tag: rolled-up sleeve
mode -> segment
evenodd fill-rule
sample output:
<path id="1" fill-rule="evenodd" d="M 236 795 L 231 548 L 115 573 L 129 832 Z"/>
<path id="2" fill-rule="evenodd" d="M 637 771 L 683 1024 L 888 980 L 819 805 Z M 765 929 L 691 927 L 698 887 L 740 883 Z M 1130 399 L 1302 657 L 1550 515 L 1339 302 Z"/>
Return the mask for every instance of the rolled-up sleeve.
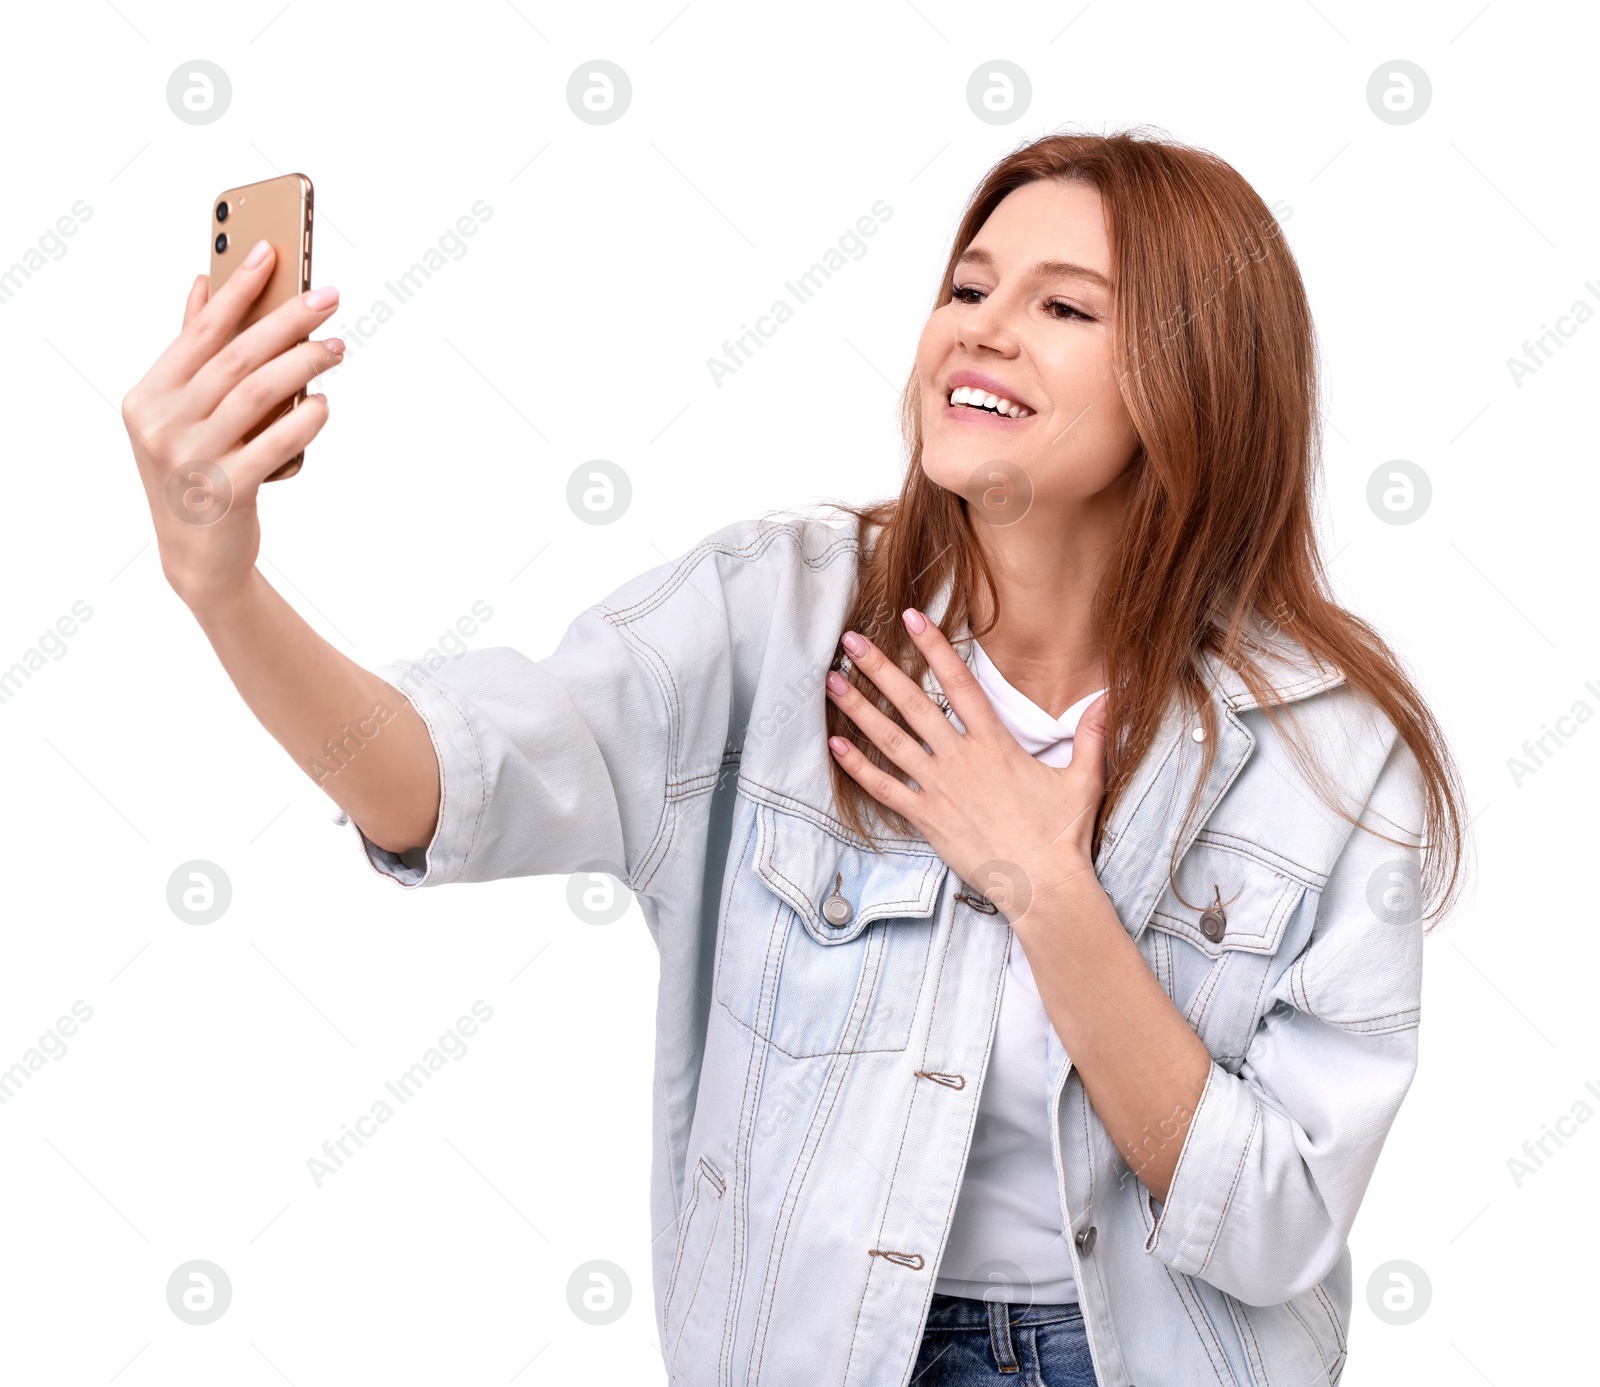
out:
<path id="1" fill-rule="evenodd" d="M 486 648 L 431 662 L 400 660 L 375 670 L 411 702 L 425 722 L 439 762 L 441 808 L 427 849 L 398 855 L 359 837 L 373 868 L 409 888 L 589 869 L 610 871 L 624 880 L 655 835 L 664 812 L 671 738 L 668 705 L 660 695 L 658 681 L 627 636 L 597 607 L 577 617 L 551 656 L 537 662 L 508 647 Z"/>
<path id="2" fill-rule="evenodd" d="M 1412 1082 L 1417 1062 L 1423 932 L 1416 892 L 1424 792 L 1416 758 L 1397 737 L 1376 784 L 1321 893 L 1311 939 L 1269 993 L 1272 1006 L 1257 1029 L 1236 1076 L 1213 1061 L 1163 1205 L 1146 1195 L 1157 1214 L 1144 1248 L 1174 1269 L 1200 1278 L 1250 1305 L 1284 1303 L 1321 1282 L 1337 1264 L 1391 1125 Z"/>

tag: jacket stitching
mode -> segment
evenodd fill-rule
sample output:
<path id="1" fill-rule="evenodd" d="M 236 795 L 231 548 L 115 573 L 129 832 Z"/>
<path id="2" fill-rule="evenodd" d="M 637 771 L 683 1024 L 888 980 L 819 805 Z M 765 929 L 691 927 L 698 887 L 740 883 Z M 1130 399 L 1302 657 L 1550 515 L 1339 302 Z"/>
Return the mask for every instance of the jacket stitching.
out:
<path id="1" fill-rule="evenodd" d="M 841 935 L 837 940 L 829 939 L 829 945 L 852 942 L 866 932 L 866 926 L 897 913 L 903 914 L 912 907 L 920 906 L 922 892 L 920 888 L 918 894 L 904 899 L 872 902 L 874 908 L 885 908 L 887 912 L 867 921 L 863 915 L 856 918 L 862 925 L 855 935 L 845 936 Z M 772 860 L 770 852 L 764 855 L 763 866 L 764 870 L 785 883 L 794 891 L 797 898 L 810 904 L 809 896 L 805 890 L 782 871 Z M 924 868 L 922 882 L 924 887 L 932 869 L 931 864 Z M 806 917 L 796 910 L 796 914 L 804 921 Z M 791 908 L 795 902 L 790 901 Z"/>
<path id="2" fill-rule="evenodd" d="M 720 1003 L 722 990 L 731 990 L 731 981 L 723 975 L 723 958 L 728 942 L 728 931 L 723 927 L 724 921 L 732 912 L 725 908 L 731 904 L 733 885 L 737 880 L 759 837 L 759 824 L 752 823 L 733 872 L 728 878 L 725 890 L 725 899 L 719 902 L 719 916 L 717 932 L 717 944 L 712 993 L 714 999 Z"/>
<path id="3" fill-rule="evenodd" d="M 1198 1032 L 1204 1023 L 1212 1000 L 1219 989 L 1221 977 L 1235 953 L 1229 952 L 1216 958 L 1208 970 L 1199 987 L 1195 1001 L 1191 1003 L 1191 1026 Z"/>
<path id="4" fill-rule="evenodd" d="M 854 536 L 846 534 L 833 539 L 815 559 L 805 554 L 799 525 L 792 522 L 782 522 L 762 531 L 744 546 L 733 546 L 723 541 L 711 540 L 703 541 L 683 556 L 657 587 L 625 608 L 610 608 L 598 603 L 593 609 L 614 625 L 631 624 L 660 605 L 683 585 L 705 557 L 715 554 L 744 561 L 757 560 L 781 538 L 787 537 L 796 541 L 797 556 L 805 566 L 815 572 L 831 566 L 843 551 L 855 551 L 859 548 Z"/>
<path id="5" fill-rule="evenodd" d="M 1335 1308 L 1328 1297 L 1322 1284 L 1318 1283 L 1313 1289 L 1318 1302 L 1330 1321 L 1340 1353 L 1344 1352 L 1346 1348 L 1346 1338 L 1337 1316 Z"/>
<path id="6" fill-rule="evenodd" d="M 1339 1373 L 1346 1351 L 1342 1334 L 1337 1336 L 1340 1346 L 1331 1359 L 1323 1360 L 1321 1344 L 1297 1308 L 1297 1299 L 1283 1303 L 1311 1344 L 1313 1353 L 1323 1374 L 1327 1377 L 1330 1384 L 1337 1382 Z M 1320 1293 L 1322 1288 L 1320 1284 L 1313 1289 Z"/>
<path id="7" fill-rule="evenodd" d="M 1163 1202 L 1163 1208 L 1147 1241 L 1146 1251 L 1153 1251 L 1160 1243 L 1165 1228 L 1172 1189 L 1177 1185 L 1184 1169 L 1190 1146 L 1188 1135 L 1198 1118 L 1211 1086 L 1215 1080 L 1215 1074 L 1209 1068 L 1200 1098 L 1190 1119 L 1189 1128 L 1180 1147 L 1178 1158 L 1168 1185 L 1168 1199 Z"/>
<path id="8" fill-rule="evenodd" d="M 1385 1026 L 1371 1025 L 1364 1023 L 1325 1021 L 1325 1023 L 1353 1034 L 1380 1035 L 1396 1033 L 1418 1028 L 1420 1024 L 1420 1007 L 1409 1014 L 1409 1019 Z"/>
<path id="9" fill-rule="evenodd" d="M 678 800 L 689 799 L 714 789 L 721 779 L 720 765 L 734 764 L 738 761 L 737 756 L 731 759 L 724 757 L 716 772 L 702 772 L 676 780 L 670 779 L 665 782 L 665 786 L 669 793 L 669 799 Z"/>
<path id="10" fill-rule="evenodd" d="M 853 536 L 842 535 L 832 540 L 816 558 L 805 555 L 799 527 L 792 523 L 782 523 L 762 531 L 745 545 L 737 546 L 716 540 L 703 541 L 681 557 L 673 569 L 656 588 L 624 608 L 610 608 L 598 603 L 595 609 L 615 624 L 630 624 L 653 611 L 680 588 L 708 556 L 716 555 L 746 561 L 758 560 L 780 539 L 786 537 L 796 541 L 797 556 L 806 567 L 817 573 L 830 566 L 844 550 L 855 551 L 858 547 Z"/>
<path id="11" fill-rule="evenodd" d="M 1306 963 L 1303 956 L 1290 969 L 1288 979 L 1291 993 L 1296 999 L 1300 1010 L 1329 1026 L 1357 1034 L 1380 1034 L 1410 1029 L 1420 1024 L 1420 1006 L 1413 1006 L 1397 1011 L 1360 1018 L 1334 1018 L 1318 1012 L 1312 1004 L 1306 980 Z M 1394 1018 L 1405 1018 L 1389 1026 L 1373 1026 L 1375 1022 L 1388 1021 Z"/>
<path id="12" fill-rule="evenodd" d="M 1312 1008 L 1304 987 L 1305 963 L 1303 957 L 1292 966 L 1288 975 L 1288 979 L 1291 995 L 1296 999 L 1296 1003 L 1300 1010 L 1308 1015 L 1316 1017 L 1316 1013 Z"/>
<path id="13" fill-rule="evenodd" d="M 1161 781 L 1168 762 L 1173 760 L 1181 741 L 1175 736 L 1169 744 L 1167 749 L 1151 773 L 1149 780 L 1140 792 L 1138 799 L 1130 806 L 1126 814 L 1119 815 L 1121 822 L 1115 826 L 1115 832 L 1111 847 L 1100 866 L 1108 866 L 1120 846 L 1125 829 L 1132 823 L 1147 800 Z"/>
<path id="14" fill-rule="evenodd" d="M 737 1318 L 744 1269 L 744 1252 L 748 1214 L 743 1199 L 736 1196 L 730 1256 L 729 1284 L 718 1370 L 719 1383 L 728 1377 L 729 1338 Z M 754 1114 L 758 1101 L 760 1079 L 766 1054 L 753 1038 L 749 1043 L 744 1088 L 741 1096 L 735 1174 L 743 1167 L 743 1178 L 739 1182 L 741 1194 L 749 1184 L 749 1148 L 753 1140 Z M 769 929 L 767 948 L 769 953 L 773 945 L 772 935 L 777 923 L 775 909 L 773 922 Z M 763 987 L 757 1011 L 766 999 Z"/>
<path id="15" fill-rule="evenodd" d="M 1092 1154 L 1088 1152 L 1090 1123 L 1087 1116 L 1089 1106 L 1081 1075 L 1074 1075 L 1077 1079 L 1077 1094 L 1082 1120 L 1086 1152 L 1085 1163 L 1089 1173 L 1089 1189 L 1087 1204 L 1092 1216 L 1094 1205 L 1095 1172 Z M 1108 1290 L 1103 1269 L 1103 1259 L 1090 1257 L 1088 1267 L 1099 1287 L 1102 1303 L 1110 1305 L 1113 1299 Z M 1117 1360 L 1123 1361 L 1124 1355 L 1112 1324 L 1102 1326 L 1113 1342 L 1106 1347 L 1114 1350 Z M 1093 1363 L 1096 1346 L 1096 1339 L 1100 1326 L 1091 1325 L 1086 1316 L 1086 1331 Z M 1075 1259 L 1078 1270 L 1082 1269 L 1082 1260 L 1076 1257 L 1076 1241 L 1074 1236 L 1073 1249 L 1069 1251 L 1069 1258 Z"/>
<path id="16" fill-rule="evenodd" d="M 1327 875 L 1274 849 L 1220 829 L 1204 828 L 1196 837 L 1195 841 L 1248 858 L 1284 875 L 1293 875 L 1313 890 L 1320 890 L 1326 883 Z M 1294 868 L 1293 873 L 1284 868 Z"/>
<path id="17" fill-rule="evenodd" d="M 1189 1318 L 1196 1337 L 1206 1351 L 1207 1359 L 1220 1387 L 1228 1387 L 1228 1379 L 1232 1379 L 1234 1387 L 1238 1387 L 1237 1379 L 1229 1367 L 1227 1380 L 1223 1375 L 1223 1368 L 1227 1367 L 1226 1357 L 1214 1327 L 1206 1317 L 1202 1328 L 1203 1308 L 1198 1306 L 1198 1299 L 1187 1276 L 1176 1272 L 1169 1266 L 1163 1264 L 1176 1292 L 1177 1298 Z M 1217 1365 L 1219 1355 L 1222 1360 L 1222 1366 Z M 1197 1308 L 1201 1314 L 1197 1318 Z"/>
<path id="18" fill-rule="evenodd" d="M 457 715 L 465 726 L 471 739 L 480 787 L 478 810 L 473 819 L 468 844 L 462 855 L 457 871 L 464 869 L 472 854 L 488 806 L 489 796 L 487 782 L 488 771 L 485 765 L 481 747 L 471 720 L 461 706 L 451 695 L 448 689 L 430 676 L 425 682 Z M 443 823 L 448 802 L 448 790 L 445 777 L 441 769 L 439 822 Z M 432 735 L 433 730 L 430 721 L 424 715 L 423 720 Z M 413 702 L 413 711 L 421 712 Z"/>
<path id="19" fill-rule="evenodd" d="M 666 705 L 667 716 L 666 720 L 667 742 L 665 758 L 668 776 L 677 771 L 680 759 L 681 701 L 675 676 L 669 663 L 656 647 L 630 627 L 619 629 L 619 634 L 631 648 L 643 667 L 651 673 Z M 672 802 L 669 796 L 650 842 L 641 857 L 641 861 L 649 861 L 664 835 L 670 833 L 668 820 L 672 818 Z"/>
<path id="20" fill-rule="evenodd" d="M 641 866 L 641 871 L 648 865 L 648 870 L 636 889 L 642 894 L 646 892 L 660 870 L 670 860 L 672 843 L 675 839 L 679 818 L 676 805 L 669 804 L 663 823 L 658 830 L 657 837 Z"/>
<path id="21" fill-rule="evenodd" d="M 1208 1267 L 1225 1223 L 1248 1155 L 1253 1146 L 1255 1136 L 1261 1122 L 1261 1106 L 1258 1100 L 1253 1100 L 1251 1128 L 1240 1150 L 1239 1158 L 1211 1239 L 1199 1269 L 1201 1273 Z"/>
<path id="22" fill-rule="evenodd" d="M 760 1382 L 764 1353 L 773 1318 L 773 1308 L 777 1302 L 777 1287 L 790 1232 L 794 1225 L 801 1198 L 824 1134 L 845 1085 L 852 1062 L 848 1052 L 835 1055 L 830 1065 L 822 1099 L 809 1127 L 802 1149 L 803 1157 L 791 1173 L 779 1216 L 783 1231 L 758 1304 L 758 1330 L 752 1344 L 752 1369 L 748 1378 L 753 1385 Z"/>
<path id="23" fill-rule="evenodd" d="M 1271 1387 L 1270 1380 L 1254 1329 L 1244 1308 L 1235 1298 L 1224 1293 L 1224 1300 L 1246 1352 L 1248 1369 L 1252 1377 L 1257 1380 L 1254 1387 Z"/>
<path id="24" fill-rule="evenodd" d="M 1175 989 L 1176 983 L 1173 967 L 1171 937 L 1163 932 L 1158 931 L 1156 935 L 1155 951 L 1162 964 L 1165 987 L 1170 998 Z"/>
<path id="25" fill-rule="evenodd" d="M 743 1031 L 788 1058 L 800 1060 L 827 1058 L 839 1054 L 883 1054 L 904 1052 L 905 1046 L 863 1046 L 853 1050 L 825 1050 L 812 1053 L 800 1053 L 787 1049 L 769 1034 L 764 1034 L 749 1021 L 739 1016 L 725 1000 L 715 997 L 716 1005 L 724 1012 L 729 1020 Z"/>
<path id="26" fill-rule="evenodd" d="M 1231 940 L 1226 933 L 1222 941 L 1208 941 L 1200 934 L 1193 922 L 1164 910 L 1157 909 L 1151 912 L 1149 923 L 1152 928 L 1177 937 L 1192 945 L 1213 963 L 1236 953 L 1268 956 L 1276 952 L 1275 921 L 1268 919 L 1263 933 L 1245 935 L 1235 931 Z"/>
<path id="27" fill-rule="evenodd" d="M 1252 1039 L 1264 1016 L 1263 1004 L 1271 983 L 1270 968 L 1262 970 L 1254 996 L 1245 1015 L 1249 1019 L 1250 1035 L 1242 1039 L 1243 1052 L 1236 1058 L 1242 1058 L 1242 1053 L 1247 1052 Z"/>
<path id="28" fill-rule="evenodd" d="M 684 1312 L 684 1321 L 679 1330 L 679 1344 L 698 1295 L 714 1245 L 716 1229 L 720 1221 L 721 1199 L 726 1187 L 724 1181 L 716 1196 L 718 1202 L 713 1215 L 712 1225 L 708 1233 L 693 1288 L 688 1297 L 688 1305 Z M 702 1179 L 708 1179 L 715 1187 L 716 1181 L 708 1163 L 703 1156 L 696 1168 L 696 1193 L 694 1203 L 695 1210 L 699 1209 L 699 1187 Z M 693 1212 L 689 1222 L 685 1223 L 680 1241 L 680 1257 L 693 1225 Z M 668 1314 L 664 1306 L 663 1323 L 663 1343 L 667 1342 L 665 1331 Z M 666 1350 L 669 1356 L 677 1350 L 675 1344 Z M 669 1288 L 669 1305 L 671 1293 Z"/>
<path id="29" fill-rule="evenodd" d="M 1328 665 L 1315 671 L 1307 670 L 1297 679 L 1274 685 L 1274 690 L 1278 696 L 1274 703 L 1294 701 L 1336 687 L 1346 682 L 1344 674 L 1335 666 Z M 1261 706 L 1247 688 L 1241 688 L 1237 694 L 1222 694 L 1224 703 L 1234 712 L 1257 711 Z M 1229 668 L 1229 673 L 1237 678 L 1237 673 Z M 1258 645 L 1263 654 L 1271 653 Z"/>
<path id="30" fill-rule="evenodd" d="M 1322 1345 L 1297 1307 L 1294 1300 L 1284 1302 L 1284 1307 L 1294 1319 L 1310 1344 L 1316 1360 L 1326 1372 L 1327 1364 L 1323 1361 Z"/>
<path id="31" fill-rule="evenodd" d="M 731 1354 L 744 1291 L 748 1213 L 745 1203 L 749 1183 L 750 1147 L 753 1143 L 755 1114 L 757 1110 L 766 1057 L 766 1048 L 752 1039 L 740 1114 L 742 1158 L 746 1177 L 740 1188 L 741 1202 L 735 1205 L 735 1223 L 730 1282 L 719 1363 L 719 1381 L 726 1385 L 731 1379 Z M 784 912 L 782 903 L 775 902 L 772 923 L 769 929 L 757 1014 L 758 1022 L 766 1015 L 766 1029 L 772 1028 L 770 1012 L 776 1002 L 776 973 L 769 1003 L 767 966 L 774 952 L 778 954 L 780 971 L 783 945 L 778 942 Z M 760 826 L 758 822 L 753 828 L 760 843 Z M 788 931 L 783 929 L 780 937 L 787 943 Z"/>
<path id="32" fill-rule="evenodd" d="M 670 1313 L 685 1247 L 687 1232 L 692 1225 L 693 1213 L 698 1206 L 701 1189 L 701 1184 L 697 1167 L 690 1196 L 681 1213 L 676 1251 L 668 1283 L 663 1309 L 662 1329 L 663 1341 L 668 1343 L 668 1357 L 670 1363 L 671 1351 L 669 1337 Z"/>
<path id="33" fill-rule="evenodd" d="M 1338 1026 L 1343 1025 L 1347 1026 L 1362 1025 L 1372 1022 L 1386 1020 L 1396 1017 L 1403 1017 L 1414 1016 L 1420 1011 L 1420 1007 L 1411 1007 L 1405 1009 L 1364 1018 L 1335 1021 L 1325 1017 L 1318 1018 L 1328 1024 Z"/>
<path id="34" fill-rule="evenodd" d="M 859 850 L 870 850 L 870 845 L 852 833 L 836 818 L 818 811 L 808 804 L 741 772 L 738 784 L 763 804 L 801 818 L 826 831 L 846 845 Z M 916 845 L 926 840 L 895 835 L 882 835 L 880 851 L 886 853 L 912 853 L 917 856 Z"/>
<path id="35" fill-rule="evenodd" d="M 1304 899 L 1306 888 L 1301 882 L 1302 890 L 1295 891 L 1292 884 L 1284 890 L 1275 904 L 1273 914 L 1267 934 L 1280 945 L 1289 920 Z"/>

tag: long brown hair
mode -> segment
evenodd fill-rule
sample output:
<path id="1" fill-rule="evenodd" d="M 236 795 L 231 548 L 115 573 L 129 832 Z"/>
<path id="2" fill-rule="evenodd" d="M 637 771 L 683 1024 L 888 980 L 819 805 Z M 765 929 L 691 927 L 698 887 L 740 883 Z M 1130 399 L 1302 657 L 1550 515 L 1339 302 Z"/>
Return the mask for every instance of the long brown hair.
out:
<path id="1" fill-rule="evenodd" d="M 1121 391 L 1141 444 L 1125 525 L 1094 603 L 1107 680 L 1107 790 L 1094 832 L 1094 847 L 1176 695 L 1201 716 L 1206 732 L 1200 786 L 1210 773 L 1217 737 L 1199 653 L 1209 651 L 1234 668 L 1276 726 L 1283 706 L 1251 655 L 1248 639 L 1280 630 L 1312 657 L 1334 665 L 1385 714 L 1417 759 L 1424 784 L 1422 893 L 1426 918 L 1437 923 L 1457 901 L 1465 851 L 1464 793 L 1442 731 L 1393 652 L 1372 627 L 1333 601 L 1311 510 L 1321 471 L 1316 341 L 1305 288 L 1274 214 L 1235 169 L 1211 153 L 1134 129 L 1105 136 L 1062 133 L 1027 144 L 999 161 L 976 187 L 955 236 L 934 306 L 947 302 L 957 261 L 1005 195 L 1038 179 L 1086 182 L 1101 194 L 1111 239 L 1115 352 Z M 922 608 L 949 583 L 940 625 L 947 637 L 991 630 L 1000 605 L 961 496 L 932 482 L 922 471 L 921 392 L 914 367 L 900 405 L 910 462 L 899 498 L 842 509 L 855 516 L 861 552 L 858 584 L 845 626 L 867 635 L 915 680 L 927 667 L 897 615 L 908 606 Z M 846 826 L 874 843 L 874 822 L 914 833 L 907 822 L 875 802 L 831 757 L 835 802 Z M 888 774 L 901 774 L 830 700 L 825 708 L 829 734 L 847 737 Z M 990 601 L 982 630 L 969 628 L 970 596 L 981 582 Z M 848 677 L 903 727 L 904 719 L 852 668 Z"/>

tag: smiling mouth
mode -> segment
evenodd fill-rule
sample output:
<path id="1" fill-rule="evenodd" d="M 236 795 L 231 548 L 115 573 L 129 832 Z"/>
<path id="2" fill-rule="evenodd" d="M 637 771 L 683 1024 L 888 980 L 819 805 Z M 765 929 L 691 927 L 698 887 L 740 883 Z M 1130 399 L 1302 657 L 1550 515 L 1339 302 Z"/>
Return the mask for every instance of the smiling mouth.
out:
<path id="1" fill-rule="evenodd" d="M 1030 417 L 1035 412 L 1024 406 L 974 387 L 960 386 L 949 393 L 949 404 L 953 407 L 964 407 L 1016 419 Z"/>

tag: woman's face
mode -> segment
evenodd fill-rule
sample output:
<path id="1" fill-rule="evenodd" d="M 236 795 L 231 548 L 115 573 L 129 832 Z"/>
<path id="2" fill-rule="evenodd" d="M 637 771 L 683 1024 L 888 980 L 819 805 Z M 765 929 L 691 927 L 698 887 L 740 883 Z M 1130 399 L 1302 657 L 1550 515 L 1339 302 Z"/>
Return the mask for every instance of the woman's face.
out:
<path id="1" fill-rule="evenodd" d="M 1115 381 L 1110 318 L 1110 246 L 1100 194 L 1088 184 L 1039 179 L 1010 193 L 997 205 L 957 264 L 948 300 L 929 316 L 916 353 L 923 426 L 922 468 L 931 480 L 966 497 L 976 518 L 1000 524 L 1087 500 L 1106 490 L 1125 472 L 1138 449 L 1138 439 Z"/>

